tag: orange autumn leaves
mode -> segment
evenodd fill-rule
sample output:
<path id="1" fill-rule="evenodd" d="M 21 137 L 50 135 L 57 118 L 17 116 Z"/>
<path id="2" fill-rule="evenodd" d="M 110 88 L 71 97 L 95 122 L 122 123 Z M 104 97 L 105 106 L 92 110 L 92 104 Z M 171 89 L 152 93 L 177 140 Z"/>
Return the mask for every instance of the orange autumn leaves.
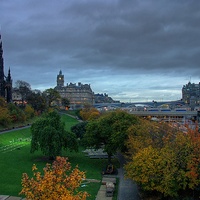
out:
<path id="1" fill-rule="evenodd" d="M 85 121 L 91 120 L 99 118 L 100 114 L 100 112 L 95 108 L 91 107 L 91 106 L 86 104 L 82 110 L 80 110 L 80 114 L 81 118 Z"/>
<path id="2" fill-rule="evenodd" d="M 54 161 L 52 165 L 46 163 L 46 167 L 43 169 L 44 173 L 43 176 L 37 169 L 36 165 L 33 165 L 32 169 L 33 173 L 33 177 L 31 178 L 25 173 L 23 174 L 22 181 L 22 191 L 19 193 L 25 195 L 27 200 L 64 200 L 85 200 L 89 196 L 87 192 L 79 192 L 78 189 L 81 184 L 83 179 L 85 179 L 85 173 L 80 171 L 77 166 L 72 170 L 69 162 L 67 162 L 67 158 L 61 157 L 57 157 L 55 161 Z"/>
<path id="3" fill-rule="evenodd" d="M 137 182 L 144 190 L 151 191 L 156 191 L 161 193 L 165 196 L 172 196 L 170 197 L 178 196 L 179 191 L 188 190 L 196 190 L 200 183 L 200 134 L 197 129 L 193 130 L 189 129 L 185 134 L 176 127 L 169 124 L 144 121 L 140 125 L 129 127 L 129 138 L 127 144 L 128 150 L 128 156 L 130 160 L 126 166 L 127 176 Z"/>

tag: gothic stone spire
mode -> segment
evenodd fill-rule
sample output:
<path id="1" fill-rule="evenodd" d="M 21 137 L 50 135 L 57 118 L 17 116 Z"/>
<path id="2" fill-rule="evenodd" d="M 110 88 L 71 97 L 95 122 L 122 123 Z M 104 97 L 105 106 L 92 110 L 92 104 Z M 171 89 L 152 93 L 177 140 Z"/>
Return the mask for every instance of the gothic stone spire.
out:
<path id="1" fill-rule="evenodd" d="M 4 68 L 3 53 L 2 43 L 1 36 L 1 32 L 0 35 L 0 95 L 1 97 L 5 97 L 5 87 L 4 72 Z"/>

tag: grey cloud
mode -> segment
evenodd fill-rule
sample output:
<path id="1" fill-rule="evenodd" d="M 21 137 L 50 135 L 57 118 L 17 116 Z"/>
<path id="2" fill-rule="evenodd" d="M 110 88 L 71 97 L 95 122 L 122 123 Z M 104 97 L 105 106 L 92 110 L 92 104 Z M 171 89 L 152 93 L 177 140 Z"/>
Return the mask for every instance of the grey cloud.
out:
<path id="1" fill-rule="evenodd" d="M 15 79 L 24 79 L 26 76 L 26 71 L 36 74 L 29 79 L 33 85 L 49 85 L 56 84 L 55 80 L 58 72 L 61 69 L 66 73 L 66 81 L 76 82 L 81 80 L 96 84 L 92 86 L 99 91 L 109 91 L 113 94 L 120 93 L 122 97 L 130 94 L 126 91 L 131 91 L 130 85 L 139 84 L 135 79 L 134 75 L 147 75 L 150 83 L 159 76 L 168 77 L 172 76 L 182 81 L 180 85 L 191 75 L 196 80 L 200 78 L 200 58 L 199 54 L 200 50 L 200 42 L 199 38 L 200 32 L 199 22 L 200 16 L 200 2 L 193 0 L 172 1 L 162 0 L 158 1 L 152 0 L 146 0 L 142 1 L 118 0 L 111 1 L 99 0 L 95 1 L 91 0 L 79 1 L 74 0 L 64 1 L 46 1 L 32 0 L 22 1 L 18 0 L 14 1 L 10 1 L 2 0 L 0 8 L 0 20 L 4 51 L 5 67 L 11 66 L 12 74 L 19 77 Z M 118 82 L 122 83 L 121 89 L 110 83 L 114 82 L 117 77 L 119 78 Z M 161 87 L 168 89 L 176 89 L 172 86 L 167 84 Z M 150 88 L 147 80 L 146 86 L 150 89 L 156 89 L 155 85 Z M 124 96 L 120 91 L 126 89 Z M 99 87 L 104 80 L 103 88 Z M 39 72 L 42 78 L 37 77 Z M 124 78 L 128 82 L 124 84 Z"/>

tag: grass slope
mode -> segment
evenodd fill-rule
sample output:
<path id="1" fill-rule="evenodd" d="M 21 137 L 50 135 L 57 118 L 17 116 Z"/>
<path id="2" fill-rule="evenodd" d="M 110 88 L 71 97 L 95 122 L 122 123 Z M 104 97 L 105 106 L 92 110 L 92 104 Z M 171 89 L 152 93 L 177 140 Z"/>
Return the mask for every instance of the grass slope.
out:
<path id="1" fill-rule="evenodd" d="M 0 134 L 0 175 L 1 179 L 0 184 L 0 195 L 8 195 L 19 196 L 19 192 L 21 191 L 21 179 L 23 173 L 28 173 L 31 178 L 32 176 L 32 165 L 35 164 L 37 165 L 38 169 L 42 170 L 46 163 L 49 162 L 42 154 L 40 151 L 36 152 L 33 154 L 30 153 L 30 138 L 31 134 L 30 131 L 30 127 L 25 129 L 18 130 L 7 133 Z M 103 167 L 107 164 L 107 160 L 103 159 L 91 159 L 86 156 L 82 152 L 83 148 L 81 146 L 78 152 L 74 152 L 66 151 L 68 152 L 63 152 L 63 156 L 68 157 L 69 161 L 74 168 L 77 164 L 80 170 L 86 172 L 86 177 L 90 179 L 96 179 L 101 180 L 101 171 Z M 86 191 L 92 195 L 87 199 L 91 200 L 95 199 L 95 197 L 100 187 L 100 183 L 87 183 L 80 189 Z M 77 123 L 77 120 L 66 115 L 62 115 L 62 119 L 65 123 L 67 131 L 71 129 L 69 128 Z M 8 148 L 8 150 L 4 149 Z"/>

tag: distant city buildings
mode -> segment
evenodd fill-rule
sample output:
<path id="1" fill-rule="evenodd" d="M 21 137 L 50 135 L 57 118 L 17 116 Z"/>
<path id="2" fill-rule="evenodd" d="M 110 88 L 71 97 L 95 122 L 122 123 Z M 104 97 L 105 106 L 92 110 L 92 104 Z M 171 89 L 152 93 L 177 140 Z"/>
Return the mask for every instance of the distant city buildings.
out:
<path id="1" fill-rule="evenodd" d="M 120 101 L 116 101 L 112 99 L 112 98 L 108 96 L 109 95 L 105 93 L 103 94 L 98 94 L 100 93 L 94 95 L 95 101 L 95 103 L 120 103 Z"/>
<path id="2" fill-rule="evenodd" d="M 92 104 L 97 103 L 120 103 L 120 101 L 116 101 L 114 100 L 105 93 L 103 94 L 94 94 L 90 86 L 90 84 L 82 84 L 80 81 L 78 84 L 74 83 L 70 83 L 66 85 L 64 85 L 64 74 L 63 76 L 61 69 L 59 73 L 57 76 L 57 84 L 55 88 L 58 91 L 62 98 L 67 98 L 70 102 L 70 104 L 78 105 L 82 105 L 86 103 Z M 9 75 L 5 76 L 4 71 L 3 48 L 2 45 L 1 34 L 0 32 L 0 97 L 4 97 L 7 102 L 20 102 L 21 100 L 21 94 L 17 90 L 12 88 L 12 80 L 11 76 L 10 69 L 8 70 L 8 74 Z M 189 84 L 183 85 L 182 92 L 182 101 L 192 109 L 195 109 L 195 107 L 199 107 L 200 109 L 200 82 L 197 84 L 189 82 L 187 83 Z M 41 91 L 33 91 L 37 93 Z"/>
<path id="3" fill-rule="evenodd" d="M 74 83 L 70 83 L 66 85 L 64 85 L 64 74 L 63 76 L 61 69 L 59 73 L 57 76 L 57 86 L 54 88 L 58 91 L 62 98 L 67 98 L 70 102 L 71 105 L 82 105 L 86 103 L 92 104 L 97 103 L 115 103 L 120 101 L 115 101 L 105 93 L 103 94 L 94 94 L 90 86 L 90 84 L 83 84 L 79 82 L 78 84 Z"/>
<path id="4" fill-rule="evenodd" d="M 64 83 L 64 74 L 63 76 L 61 69 L 59 73 L 57 76 L 57 85 L 55 88 L 59 93 L 62 98 L 67 98 L 70 102 L 71 105 L 82 105 L 86 103 L 93 104 L 94 102 L 94 94 L 90 86 L 90 84 L 83 84 L 79 82 L 80 83 L 76 84 L 70 83 L 65 86 Z"/>
<path id="5" fill-rule="evenodd" d="M 193 109 L 196 107 L 194 106 L 199 106 L 200 104 L 200 82 L 197 84 L 189 82 L 187 83 L 189 84 L 183 85 L 182 92 L 182 99 L 185 104 L 187 104 Z"/>

